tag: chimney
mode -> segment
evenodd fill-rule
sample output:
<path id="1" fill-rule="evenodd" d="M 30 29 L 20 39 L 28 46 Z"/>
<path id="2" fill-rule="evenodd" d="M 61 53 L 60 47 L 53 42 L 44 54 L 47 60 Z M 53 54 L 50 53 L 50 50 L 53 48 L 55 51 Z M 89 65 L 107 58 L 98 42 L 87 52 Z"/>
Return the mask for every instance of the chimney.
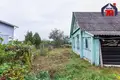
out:
<path id="1" fill-rule="evenodd" d="M 116 3 L 113 3 L 113 6 L 116 6 Z"/>

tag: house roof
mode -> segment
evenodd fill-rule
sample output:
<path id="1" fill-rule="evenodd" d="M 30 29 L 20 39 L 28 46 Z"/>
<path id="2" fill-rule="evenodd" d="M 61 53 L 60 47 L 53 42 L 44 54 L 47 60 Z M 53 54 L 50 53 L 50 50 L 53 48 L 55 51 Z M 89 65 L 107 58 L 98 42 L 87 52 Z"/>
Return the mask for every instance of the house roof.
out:
<path id="1" fill-rule="evenodd" d="M 0 20 L 0 23 L 7 25 L 11 27 L 14 27 L 18 28 L 18 26 L 14 25 L 4 21 Z"/>
<path id="2" fill-rule="evenodd" d="M 102 16 L 101 12 L 75 12 L 73 13 L 75 17 L 75 18 L 78 23 L 78 25 L 79 25 L 81 30 L 87 31 L 95 35 L 120 35 L 120 11 L 117 16 L 110 16 L 112 17 L 108 16 L 110 17 L 104 16 Z"/>

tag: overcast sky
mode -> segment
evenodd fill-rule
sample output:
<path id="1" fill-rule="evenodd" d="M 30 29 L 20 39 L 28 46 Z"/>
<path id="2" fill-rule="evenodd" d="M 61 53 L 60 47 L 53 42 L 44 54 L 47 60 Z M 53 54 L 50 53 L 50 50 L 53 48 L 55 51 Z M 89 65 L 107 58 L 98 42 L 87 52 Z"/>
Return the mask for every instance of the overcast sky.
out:
<path id="1" fill-rule="evenodd" d="M 49 39 L 48 37 L 51 30 L 55 28 L 59 29 L 63 31 L 64 31 L 65 35 L 69 35 L 70 31 L 70 27 L 71 23 L 72 12 L 79 12 L 100 11 L 103 6 L 108 3 L 113 3 L 114 1 L 117 5 L 119 11 L 120 7 L 120 0 L 0 0 L 0 19 L 4 21 L 8 22 L 15 25 L 19 27 L 19 28 L 15 30 L 15 38 L 16 38 L 20 40 L 24 40 L 24 36 L 28 30 L 30 31 L 37 32 L 39 33 L 42 39 Z"/>

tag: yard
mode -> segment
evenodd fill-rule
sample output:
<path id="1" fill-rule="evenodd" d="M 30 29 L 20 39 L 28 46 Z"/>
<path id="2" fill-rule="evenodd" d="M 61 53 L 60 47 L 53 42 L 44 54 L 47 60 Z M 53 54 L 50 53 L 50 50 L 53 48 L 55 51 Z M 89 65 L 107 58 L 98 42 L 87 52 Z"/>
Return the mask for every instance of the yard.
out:
<path id="1" fill-rule="evenodd" d="M 120 75 L 119 77 L 120 72 L 120 68 L 105 68 L 97 67 L 92 65 L 88 62 L 82 59 L 80 59 L 80 56 L 76 54 L 69 48 L 54 48 L 49 50 L 49 48 L 43 48 L 37 49 L 33 46 L 26 45 L 20 44 L 15 45 L 17 44 L 11 45 L 12 44 L 8 44 L 6 45 L 0 45 L 0 80 L 120 80 Z M 30 46 L 30 50 L 29 48 Z"/>
<path id="2" fill-rule="evenodd" d="M 112 68 L 114 67 L 110 68 L 111 67 L 107 68 L 103 68 L 97 67 L 92 65 L 86 61 L 82 59 L 80 59 L 79 55 L 77 55 L 74 53 L 73 53 L 71 49 L 67 48 L 57 48 L 59 49 L 55 49 L 47 53 L 46 56 L 37 56 L 33 63 L 33 67 L 32 72 L 39 73 L 40 71 L 44 72 L 43 71 L 47 73 L 44 75 L 49 75 L 45 77 L 49 77 L 47 78 L 43 77 L 47 80 L 51 79 L 56 80 L 116 80 L 114 79 L 119 80 L 119 75 L 118 75 L 120 72 L 120 68 Z"/>

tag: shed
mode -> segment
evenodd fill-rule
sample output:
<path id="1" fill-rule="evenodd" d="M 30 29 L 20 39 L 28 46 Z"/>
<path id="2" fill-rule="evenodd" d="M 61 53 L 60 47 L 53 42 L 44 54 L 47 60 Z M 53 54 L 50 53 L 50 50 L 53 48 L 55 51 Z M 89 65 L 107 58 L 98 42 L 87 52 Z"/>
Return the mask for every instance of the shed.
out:
<path id="1" fill-rule="evenodd" d="M 18 27 L 14 25 L 7 22 L 1 21 L 0 22 L 0 37 L 4 39 L 3 40 L 2 44 L 6 44 L 10 41 L 8 40 L 13 40 L 14 36 L 14 29 L 18 28 Z"/>
<path id="2" fill-rule="evenodd" d="M 118 66 L 120 65 L 120 14 L 119 12 L 117 16 L 102 16 L 101 12 L 73 12 L 71 27 L 70 36 L 70 40 L 72 44 L 72 49 L 75 53 L 79 54 L 81 58 L 83 58 L 87 60 L 92 64 L 104 66 L 108 65 L 107 66 L 111 65 Z"/>

